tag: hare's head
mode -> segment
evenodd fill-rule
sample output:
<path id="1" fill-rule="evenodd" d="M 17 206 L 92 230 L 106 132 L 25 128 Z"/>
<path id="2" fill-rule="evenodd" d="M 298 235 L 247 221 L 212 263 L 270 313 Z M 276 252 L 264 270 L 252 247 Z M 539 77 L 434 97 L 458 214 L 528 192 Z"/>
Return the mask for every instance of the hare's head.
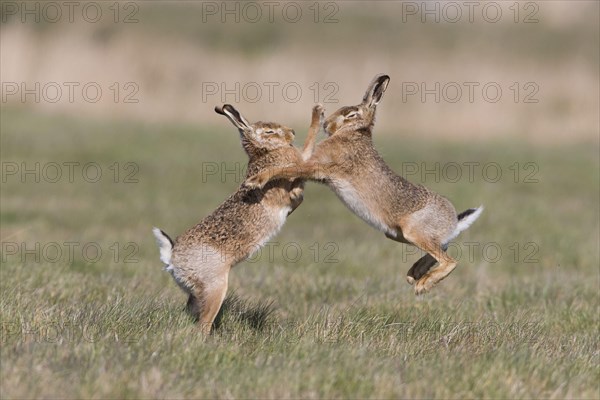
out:
<path id="1" fill-rule="evenodd" d="M 266 152 L 283 147 L 288 147 L 292 145 L 295 135 L 294 130 L 290 128 L 277 123 L 267 122 L 258 122 L 251 124 L 243 117 L 239 111 L 229 104 L 226 104 L 221 107 L 215 107 L 216 112 L 227 117 L 239 130 L 243 148 L 249 156 L 257 155 Z"/>
<path id="2" fill-rule="evenodd" d="M 337 132 L 343 130 L 350 130 L 354 131 L 359 130 L 367 130 L 370 132 L 374 122 L 376 108 L 381 100 L 390 80 L 388 75 L 381 74 L 376 76 L 370 84 L 365 94 L 361 103 L 355 106 L 346 106 L 339 109 L 327 118 L 324 123 L 325 132 L 329 135 L 333 135 Z"/>

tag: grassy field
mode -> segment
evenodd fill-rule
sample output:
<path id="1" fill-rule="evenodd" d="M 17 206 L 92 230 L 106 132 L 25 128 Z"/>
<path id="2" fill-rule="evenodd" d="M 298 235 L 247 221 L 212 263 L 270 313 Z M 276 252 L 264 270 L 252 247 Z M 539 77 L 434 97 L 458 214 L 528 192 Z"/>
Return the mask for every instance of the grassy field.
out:
<path id="1" fill-rule="evenodd" d="M 148 397 L 343 398 L 599 398 L 599 163 L 597 143 L 534 145 L 505 141 L 448 142 L 402 138 L 402 133 L 375 135 L 375 143 L 393 169 L 449 197 L 459 211 L 484 203 L 485 213 L 451 248 L 460 261 L 458 269 L 428 295 L 417 299 L 405 279 L 406 271 L 421 254 L 391 241 L 352 215 L 325 186 L 307 184 L 304 203 L 289 219 L 281 233 L 259 255 L 233 269 L 230 279 L 230 294 L 213 335 L 203 339 L 183 310 L 185 297 L 162 267 L 150 229 L 155 225 L 176 236 L 211 211 L 240 183 L 245 159 L 236 132 L 225 119 L 213 128 L 50 117 L 17 109 L 2 110 L 2 157 L 0 306 L 1 336 L 0 394 L 2 398 L 144 398 Z M 301 141 L 306 127 L 294 126 Z"/>

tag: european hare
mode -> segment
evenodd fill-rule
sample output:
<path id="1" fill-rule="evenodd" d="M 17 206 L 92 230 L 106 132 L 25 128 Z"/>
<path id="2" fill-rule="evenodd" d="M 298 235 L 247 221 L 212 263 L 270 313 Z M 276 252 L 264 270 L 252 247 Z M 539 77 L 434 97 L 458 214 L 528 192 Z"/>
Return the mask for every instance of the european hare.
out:
<path id="1" fill-rule="evenodd" d="M 303 180 L 274 180 L 259 191 L 242 186 L 211 214 L 180 236 L 173 242 L 167 234 L 157 228 L 152 229 L 160 248 L 160 258 L 177 283 L 189 296 L 187 308 L 198 321 L 203 333 L 208 334 L 225 297 L 228 284 L 228 275 L 231 268 L 248 257 L 281 229 L 287 217 L 303 200 Z M 293 146 L 294 130 L 276 123 L 262 122 L 251 124 L 233 107 L 227 104 L 220 108 L 214 108 L 217 113 L 227 116 L 239 131 L 243 148 L 249 157 L 247 177 L 271 166 L 302 162 L 303 156 L 309 158 L 312 147 L 308 146 L 303 153 Z M 314 137 L 322 122 L 322 109 L 315 107 L 308 137 Z"/>
<path id="2" fill-rule="evenodd" d="M 408 270 L 407 279 L 410 284 L 415 283 L 415 293 L 419 295 L 427 291 L 453 271 L 458 263 L 446 253 L 448 242 L 453 239 L 479 217 L 483 207 L 469 209 L 457 215 L 454 207 L 447 199 L 429 190 L 424 186 L 411 183 L 391 170 L 373 146 L 372 137 L 376 107 L 381 100 L 390 80 L 388 75 L 378 75 L 373 80 L 359 105 L 342 107 L 325 120 L 324 128 L 329 137 L 317 144 L 309 161 L 286 167 L 267 170 L 249 178 L 245 183 L 248 187 L 260 188 L 272 179 L 293 178 L 309 179 L 325 183 L 331 188 L 348 208 L 372 226 L 384 232 L 389 239 L 417 246 L 427 253 Z M 431 270 L 438 261 L 439 266 Z"/>

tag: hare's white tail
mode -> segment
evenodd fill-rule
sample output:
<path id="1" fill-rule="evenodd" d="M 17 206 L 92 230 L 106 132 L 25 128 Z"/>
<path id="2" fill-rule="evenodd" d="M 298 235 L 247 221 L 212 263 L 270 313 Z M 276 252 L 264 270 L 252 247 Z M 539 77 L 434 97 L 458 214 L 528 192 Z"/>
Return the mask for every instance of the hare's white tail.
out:
<path id="1" fill-rule="evenodd" d="M 477 220 L 483 210 L 483 206 L 479 206 L 478 208 L 471 208 L 466 210 L 457 215 L 458 221 L 457 226 L 451 236 L 446 241 L 446 243 L 455 238 L 463 231 L 467 229 L 475 220 Z"/>
<path id="2" fill-rule="evenodd" d="M 160 251 L 160 257 L 161 261 L 167 265 L 167 266 L 171 264 L 172 249 L 174 244 L 171 238 L 163 231 L 158 228 L 154 227 L 153 229 L 153 233 L 157 241 Z"/>

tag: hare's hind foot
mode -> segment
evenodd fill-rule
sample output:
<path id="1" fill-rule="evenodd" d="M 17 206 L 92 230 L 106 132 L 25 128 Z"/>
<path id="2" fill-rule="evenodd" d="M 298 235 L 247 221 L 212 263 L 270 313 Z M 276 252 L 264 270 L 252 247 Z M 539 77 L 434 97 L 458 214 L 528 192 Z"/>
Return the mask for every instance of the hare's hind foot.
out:
<path id="1" fill-rule="evenodd" d="M 416 282 L 414 290 L 416 295 L 420 295 L 425 293 L 429 291 L 434 286 L 439 282 L 449 275 L 457 266 L 457 262 L 450 258 L 449 260 L 445 260 L 436 268 L 428 272 L 424 275 Z"/>

